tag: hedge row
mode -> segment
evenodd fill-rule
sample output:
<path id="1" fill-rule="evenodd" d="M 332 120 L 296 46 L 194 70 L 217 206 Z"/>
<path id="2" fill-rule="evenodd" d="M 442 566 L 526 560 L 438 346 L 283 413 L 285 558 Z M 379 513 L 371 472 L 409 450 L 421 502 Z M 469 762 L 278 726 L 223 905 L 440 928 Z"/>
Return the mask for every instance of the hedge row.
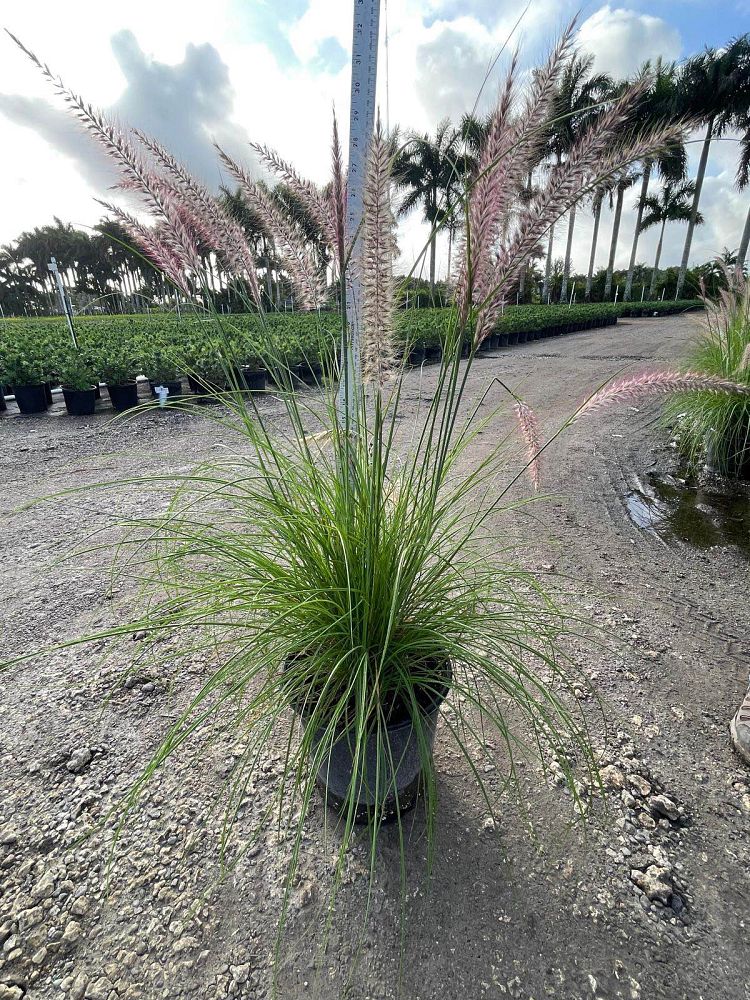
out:
<path id="1" fill-rule="evenodd" d="M 50 381 L 82 388 L 97 380 L 118 385 L 141 374 L 157 380 L 170 380 L 188 372 L 218 378 L 219 370 L 217 344 L 228 345 L 238 365 L 261 367 L 282 363 L 289 367 L 325 363 L 338 348 L 340 317 L 331 312 L 316 314 L 271 314 L 262 318 L 248 313 L 215 318 L 186 313 L 75 318 L 79 350 L 73 348 L 65 321 L 61 317 L 7 320 L 0 324 L 0 385 L 26 385 Z M 565 306 L 511 306 L 498 318 L 494 333 L 496 346 L 528 339 L 530 335 L 547 335 L 616 322 L 617 316 L 665 314 L 695 308 L 701 304 L 692 300 L 683 302 L 592 304 Z M 401 311 L 397 315 L 397 329 L 405 348 L 438 349 L 455 317 L 453 310 L 437 308 Z"/>
<path id="2" fill-rule="evenodd" d="M 620 302 L 615 305 L 619 316 L 624 317 L 650 317 L 670 315 L 704 308 L 703 302 L 699 299 L 690 299 L 686 300 L 680 300 L 645 302 Z"/>

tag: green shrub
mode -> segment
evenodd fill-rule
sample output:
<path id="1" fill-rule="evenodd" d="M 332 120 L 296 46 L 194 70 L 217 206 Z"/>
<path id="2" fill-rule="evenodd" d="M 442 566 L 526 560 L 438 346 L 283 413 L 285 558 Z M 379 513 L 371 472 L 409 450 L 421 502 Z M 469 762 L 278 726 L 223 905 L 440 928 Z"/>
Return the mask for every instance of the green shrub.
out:
<path id="1" fill-rule="evenodd" d="M 76 390 L 88 390 L 98 382 L 97 365 L 89 350 L 78 350 L 71 344 L 64 349 L 58 352 L 55 365 L 56 375 L 62 385 L 68 388 Z"/>
<path id="2" fill-rule="evenodd" d="M 43 343 L 29 339 L 16 342 L 7 342 L 0 344 L 0 383 L 15 386 L 35 385 L 47 381 L 51 374 L 50 356 L 45 352 Z"/>

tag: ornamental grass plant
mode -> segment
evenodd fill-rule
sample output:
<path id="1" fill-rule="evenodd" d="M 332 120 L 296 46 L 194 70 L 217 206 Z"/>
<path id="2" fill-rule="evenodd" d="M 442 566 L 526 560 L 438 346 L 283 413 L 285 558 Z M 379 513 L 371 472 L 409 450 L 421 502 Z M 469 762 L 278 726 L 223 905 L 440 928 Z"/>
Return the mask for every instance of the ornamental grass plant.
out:
<path id="1" fill-rule="evenodd" d="M 697 391 L 679 393 L 666 404 L 664 416 L 666 423 L 674 429 L 679 448 L 694 472 L 705 462 L 713 470 L 724 476 L 750 478 L 750 282 L 740 271 L 727 271 L 727 288 L 720 292 L 717 301 L 706 300 L 705 321 L 688 358 L 689 369 L 711 377 L 733 381 L 746 388 L 746 394 Z"/>
<path id="2" fill-rule="evenodd" d="M 218 664 L 168 732 L 123 804 L 120 822 L 170 757 L 226 728 L 243 741 L 243 755 L 229 780 L 226 835 L 220 845 L 225 868 L 235 865 L 269 822 L 288 823 L 291 843 L 283 922 L 318 784 L 336 811 L 336 884 L 361 820 L 369 825 L 370 872 L 374 874 L 383 823 L 393 821 L 404 861 L 404 811 L 414 803 L 414 782 L 404 796 L 405 769 L 422 793 L 430 856 L 439 812 L 433 740 L 439 707 L 447 697 L 452 710 L 441 718 L 442 737 L 455 743 L 491 812 L 495 802 L 482 777 L 488 733 L 500 735 L 511 780 L 519 753 L 556 761 L 576 795 L 571 760 L 595 768 L 580 702 L 567 696 L 578 673 L 563 652 L 563 637 L 576 626 L 518 563 L 499 533 L 502 516 L 520 504 L 509 492 L 527 469 L 538 485 L 541 444 L 534 414 L 521 399 L 511 398 L 527 452 L 512 468 L 510 433 L 497 433 L 496 381 L 473 403 L 467 391 L 476 355 L 514 294 L 521 272 L 554 223 L 586 192 L 632 161 L 641 160 L 682 134 L 683 123 L 631 131 L 632 115 L 647 81 L 640 81 L 597 110 L 590 125 L 530 200 L 518 197 L 545 141 L 557 81 L 573 50 L 571 26 L 524 87 L 513 57 L 474 173 L 466 181 L 455 222 L 462 232 L 454 306 L 445 312 L 441 359 L 431 396 L 408 427 L 400 416 L 406 351 L 396 335 L 392 265 L 396 248 L 390 172 L 394 145 L 378 126 L 370 143 L 364 203 L 356 243 L 346 228 L 347 178 L 334 122 L 331 183 L 321 190 L 265 146 L 254 150 L 318 220 L 346 297 L 356 276 L 362 288 L 358 357 L 354 357 L 343 308 L 343 345 L 338 357 L 330 351 L 316 392 L 294 392 L 291 367 L 269 340 L 258 339 L 285 418 L 270 423 L 259 400 L 238 386 L 231 316 L 207 315 L 206 336 L 230 385 L 211 417 L 239 434 L 241 458 L 212 461 L 188 475 L 169 477 L 174 497 L 162 515 L 124 519 L 118 550 L 118 568 L 139 578 L 143 603 L 137 618 L 106 633 L 109 638 L 141 631 L 155 640 L 172 637 L 187 656 L 210 649 Z M 241 228 L 157 141 L 111 124 L 32 56 L 86 128 L 120 165 L 127 190 L 142 195 L 155 226 L 111 205 L 133 239 L 185 296 L 197 297 L 204 285 L 197 242 L 210 246 L 264 324 L 256 266 Z M 293 218 L 284 215 L 242 165 L 221 150 L 219 157 L 271 234 L 299 303 L 315 311 L 326 299 L 325 277 Z M 269 809 L 243 845 L 228 832 L 256 771 L 275 742 L 283 748 L 281 774 Z M 478 433 L 491 425 L 495 443 L 477 460 L 470 451 Z M 348 773 L 334 795 L 332 773 L 348 755 Z M 406 727 L 405 745 L 392 738 L 398 727 Z"/>

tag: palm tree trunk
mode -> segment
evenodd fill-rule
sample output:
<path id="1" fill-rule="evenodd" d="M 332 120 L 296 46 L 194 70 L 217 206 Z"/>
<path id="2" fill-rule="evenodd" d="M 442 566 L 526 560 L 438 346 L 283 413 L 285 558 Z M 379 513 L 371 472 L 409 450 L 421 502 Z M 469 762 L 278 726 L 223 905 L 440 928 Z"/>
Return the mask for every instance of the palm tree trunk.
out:
<path id="1" fill-rule="evenodd" d="M 655 259 L 649 290 L 649 299 L 653 301 L 655 293 L 660 259 L 662 250 L 663 240 L 666 223 L 666 218 L 662 223 Z"/>
<path id="2" fill-rule="evenodd" d="M 597 194 L 595 199 L 594 220 L 594 224 L 589 264 L 585 288 L 585 300 L 589 301 L 591 294 L 596 253 L 600 220 L 603 199 L 603 195 Z"/>
<path id="3" fill-rule="evenodd" d="M 437 234 L 436 225 L 437 217 L 438 195 L 437 187 L 433 186 L 430 192 L 430 203 L 428 207 L 428 214 L 431 226 L 430 247 L 429 274 L 430 291 L 434 294 L 435 276 L 436 238 Z"/>
<path id="4" fill-rule="evenodd" d="M 699 202 L 707 164 L 714 123 L 714 117 L 710 117 L 708 121 L 695 183 L 695 190 L 681 263 L 677 278 L 676 299 L 680 298 L 685 279 L 698 210 Z"/>
<path id="5" fill-rule="evenodd" d="M 576 204 L 574 203 L 571 207 L 570 211 L 565 258 L 561 289 L 560 302 L 563 303 L 567 301 L 567 289 L 570 271 L 571 261 L 572 241 L 576 215 Z"/>
<path id="6" fill-rule="evenodd" d="M 552 257 L 554 234 L 554 223 L 550 226 L 549 233 L 545 272 L 542 293 L 542 302 L 546 303 L 548 299 L 552 264 Z"/>
<path id="7" fill-rule="evenodd" d="M 618 188 L 610 247 L 609 257 L 604 292 L 604 301 L 608 299 L 611 292 L 615 258 L 622 212 L 624 193 L 624 187 L 618 184 Z"/>
<path id="8" fill-rule="evenodd" d="M 518 297 L 519 303 L 523 303 L 525 296 L 525 287 L 528 264 L 526 262 L 522 268 L 519 276 Z"/>
<path id="9" fill-rule="evenodd" d="M 644 200 L 647 194 L 651 170 L 652 166 L 650 161 L 645 161 L 644 166 L 640 195 L 638 204 L 634 234 L 629 265 L 623 297 L 623 301 L 629 301 L 631 296 L 634 270 L 636 261 L 636 257 L 640 233 L 640 229 L 644 208 Z"/>
<path id="10" fill-rule="evenodd" d="M 748 246 L 750 243 L 750 207 L 749 207 L 741 240 L 737 256 L 737 267 L 742 270 L 747 256 Z"/>

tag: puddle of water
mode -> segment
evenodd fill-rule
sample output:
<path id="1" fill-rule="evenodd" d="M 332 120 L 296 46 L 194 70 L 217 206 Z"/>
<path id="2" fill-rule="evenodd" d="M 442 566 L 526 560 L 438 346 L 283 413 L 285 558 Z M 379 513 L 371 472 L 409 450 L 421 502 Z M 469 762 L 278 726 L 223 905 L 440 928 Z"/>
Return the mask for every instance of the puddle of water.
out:
<path id="1" fill-rule="evenodd" d="M 635 487 L 624 499 L 632 521 L 639 527 L 655 534 L 665 542 L 674 539 L 705 549 L 715 546 L 733 545 L 739 549 L 746 558 L 750 559 L 750 487 L 744 484 L 722 490 L 701 487 L 697 483 L 668 476 L 662 478 L 652 473 L 646 481 L 636 480 Z"/>

